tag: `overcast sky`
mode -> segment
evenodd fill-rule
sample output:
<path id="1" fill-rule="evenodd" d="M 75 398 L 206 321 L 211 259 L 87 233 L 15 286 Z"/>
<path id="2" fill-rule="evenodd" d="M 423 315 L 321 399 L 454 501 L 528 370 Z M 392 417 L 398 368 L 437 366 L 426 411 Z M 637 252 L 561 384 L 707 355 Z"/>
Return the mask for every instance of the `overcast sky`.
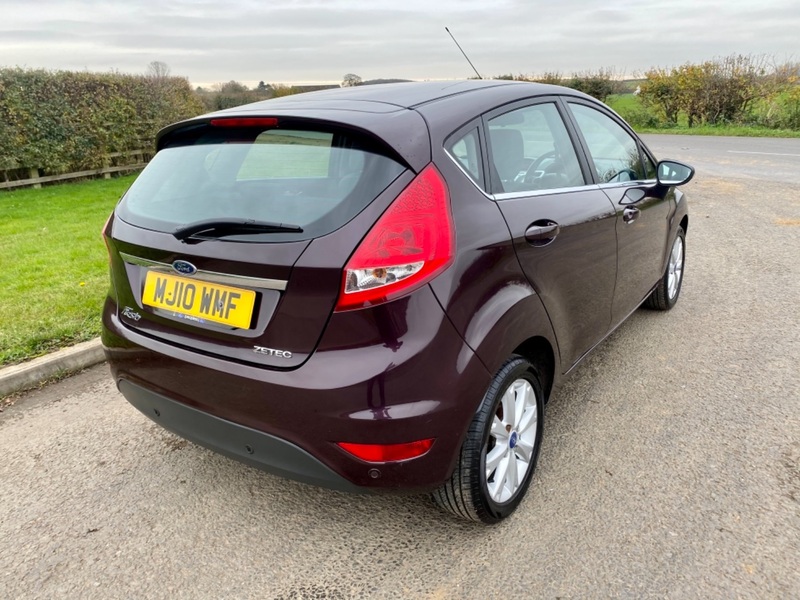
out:
<path id="1" fill-rule="evenodd" d="M 473 72 L 443 28 L 448 26 L 482 75 L 580 71 L 610 66 L 629 76 L 653 66 L 669 66 L 736 53 L 774 55 L 779 61 L 800 60 L 800 0 L 610 0 L 601 3 L 588 0 L 361 0 L 273 0 L 224 2 L 203 0 L 0 0 L 0 66 L 142 73 L 151 61 L 164 61 L 175 75 L 187 76 L 194 85 L 208 85 L 233 79 L 252 85 L 258 82 L 340 82 L 347 72 L 366 78 L 446 79 L 470 77 Z"/>

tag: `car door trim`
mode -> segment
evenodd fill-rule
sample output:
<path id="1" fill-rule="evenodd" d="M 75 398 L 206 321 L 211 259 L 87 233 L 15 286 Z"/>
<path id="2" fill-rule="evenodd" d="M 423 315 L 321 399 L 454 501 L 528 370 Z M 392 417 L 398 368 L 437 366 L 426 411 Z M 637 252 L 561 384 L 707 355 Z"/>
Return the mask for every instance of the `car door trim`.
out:
<path id="1" fill-rule="evenodd" d="M 594 189 L 600 189 L 600 186 L 596 184 L 587 184 L 587 185 L 537 190 L 514 192 L 506 192 L 494 194 L 491 196 L 494 200 L 499 201 L 531 197 L 547 196 L 584 191 Z"/>

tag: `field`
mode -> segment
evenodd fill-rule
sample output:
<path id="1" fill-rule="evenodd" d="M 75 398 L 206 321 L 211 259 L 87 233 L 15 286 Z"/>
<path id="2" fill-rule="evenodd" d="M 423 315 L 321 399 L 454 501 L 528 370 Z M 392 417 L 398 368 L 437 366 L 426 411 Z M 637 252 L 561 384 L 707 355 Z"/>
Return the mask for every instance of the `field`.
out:
<path id="1" fill-rule="evenodd" d="M 115 179 L 90 181 L 0 193 L 0 365 L 13 364 L 68 345 L 93 338 L 100 333 L 100 308 L 108 289 L 107 254 L 100 237 L 101 229 L 117 201 L 133 180 L 134 175 Z"/>

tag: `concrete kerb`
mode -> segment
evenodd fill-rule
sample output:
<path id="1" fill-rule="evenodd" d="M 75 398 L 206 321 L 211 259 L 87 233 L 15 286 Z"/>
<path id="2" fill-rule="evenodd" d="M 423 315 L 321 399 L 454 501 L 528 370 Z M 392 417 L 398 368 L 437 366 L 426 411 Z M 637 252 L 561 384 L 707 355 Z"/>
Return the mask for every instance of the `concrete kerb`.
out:
<path id="1" fill-rule="evenodd" d="M 71 373 L 105 361 L 105 357 L 99 337 L 98 338 L 93 340 L 75 345 L 18 365 L 14 365 L 0 369 L 0 398 L 16 392 L 22 391 L 36 387 L 46 380 L 56 376 Z"/>

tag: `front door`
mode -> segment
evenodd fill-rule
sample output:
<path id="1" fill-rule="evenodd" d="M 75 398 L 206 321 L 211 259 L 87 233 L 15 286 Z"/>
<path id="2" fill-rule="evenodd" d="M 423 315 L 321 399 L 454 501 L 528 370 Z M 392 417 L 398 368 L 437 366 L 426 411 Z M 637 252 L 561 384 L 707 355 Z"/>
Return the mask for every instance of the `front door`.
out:
<path id="1" fill-rule="evenodd" d="M 603 338 L 609 330 L 617 261 L 614 205 L 598 186 L 586 183 L 586 162 L 582 165 L 555 101 L 544 101 L 497 114 L 491 113 L 486 120 L 492 190 L 511 232 L 519 261 L 528 280 L 540 296 L 549 315 L 557 338 L 562 363 L 565 372 L 587 351 Z"/>
<path id="2" fill-rule="evenodd" d="M 673 203 L 669 202 L 666 187 L 657 185 L 655 167 L 634 137 L 615 119 L 597 109 L 578 102 L 568 102 L 569 106 L 579 130 L 584 139 L 600 187 L 614 205 L 617 216 L 616 226 L 617 238 L 617 278 L 612 310 L 612 326 L 616 326 L 639 306 L 656 284 L 663 273 Z"/>

